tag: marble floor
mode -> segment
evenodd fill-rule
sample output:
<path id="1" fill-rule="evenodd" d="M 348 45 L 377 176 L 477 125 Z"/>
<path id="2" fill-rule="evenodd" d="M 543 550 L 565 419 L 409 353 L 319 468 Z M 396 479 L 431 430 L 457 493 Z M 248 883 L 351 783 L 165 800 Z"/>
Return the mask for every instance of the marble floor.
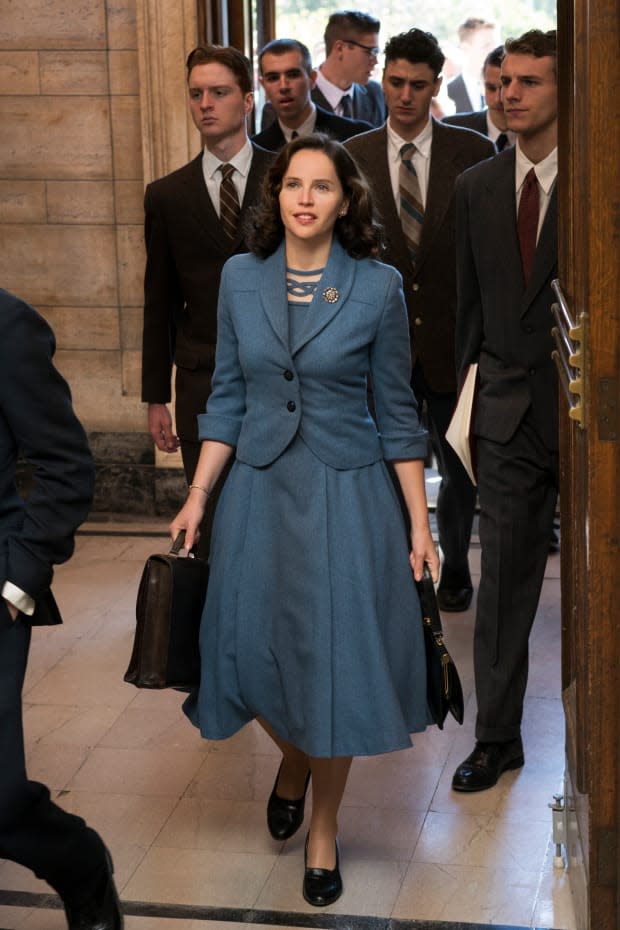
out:
<path id="1" fill-rule="evenodd" d="M 141 692 L 122 681 L 132 645 L 136 586 L 147 555 L 167 549 L 163 525 L 89 523 L 79 533 L 74 559 L 57 570 L 55 589 L 65 620 L 63 627 L 35 629 L 25 693 L 25 724 L 29 776 L 47 783 L 62 806 L 81 815 L 102 833 L 112 852 L 129 930 L 230 930 L 259 923 L 283 927 L 442 930 L 537 928 L 576 929 L 566 871 L 554 868 L 549 803 L 563 784 L 563 720 L 559 682 L 559 556 L 551 554 L 531 645 L 532 665 L 524 720 L 525 768 L 503 776 L 493 790 L 469 796 L 450 791 L 451 772 L 473 746 L 474 705 L 471 652 L 474 611 L 444 616 L 447 643 L 460 669 L 466 697 L 466 720 L 461 728 L 450 717 L 443 732 L 429 728 L 408 751 L 354 761 L 340 820 L 344 894 L 336 904 L 318 912 L 302 899 L 303 831 L 282 845 L 272 840 L 265 826 L 265 806 L 278 764 L 278 753 L 255 724 L 223 743 L 203 741 L 183 716 L 178 692 Z M 66 926 L 56 898 L 28 870 L 0 860 L 0 930 L 59 930 Z M 475 582 L 479 571 L 479 549 L 474 539 L 470 556 Z"/>

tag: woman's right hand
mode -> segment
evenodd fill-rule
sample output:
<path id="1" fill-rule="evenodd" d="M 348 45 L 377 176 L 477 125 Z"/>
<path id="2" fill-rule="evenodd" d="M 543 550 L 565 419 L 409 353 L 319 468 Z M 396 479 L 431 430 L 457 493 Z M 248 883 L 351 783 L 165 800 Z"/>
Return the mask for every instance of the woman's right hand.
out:
<path id="1" fill-rule="evenodd" d="M 185 546 L 189 551 L 197 543 L 200 536 L 199 527 L 204 514 L 207 497 L 201 489 L 190 489 L 186 503 L 171 523 L 169 529 L 173 542 L 181 531 L 185 529 Z"/>

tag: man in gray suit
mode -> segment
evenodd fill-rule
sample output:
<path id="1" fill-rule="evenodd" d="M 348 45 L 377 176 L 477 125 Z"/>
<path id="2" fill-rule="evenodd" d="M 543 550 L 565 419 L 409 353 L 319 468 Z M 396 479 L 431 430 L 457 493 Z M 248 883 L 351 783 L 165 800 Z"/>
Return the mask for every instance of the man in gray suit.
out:
<path id="1" fill-rule="evenodd" d="M 246 120 L 253 107 L 252 76 L 249 60 L 234 47 L 199 46 L 190 53 L 187 62 L 189 104 L 192 117 L 201 134 L 202 150 L 190 163 L 147 186 L 145 197 L 145 239 L 147 255 L 144 283 L 145 290 L 142 365 L 142 400 L 148 404 L 149 432 L 160 451 L 174 452 L 180 444 L 187 481 L 192 481 L 199 454 L 197 416 L 204 412 L 215 364 L 216 316 L 220 274 L 225 261 L 233 254 L 244 251 L 243 220 L 258 197 L 261 180 L 275 156 L 248 141 Z M 224 225 L 221 206 L 225 167 L 232 166 L 231 182 L 235 190 L 240 213 L 234 231 Z M 201 543 L 201 554 L 207 555 L 210 529 L 218 492 L 210 496 Z M 176 364 L 176 436 L 168 406 L 171 396 L 172 364 Z"/>
<path id="2" fill-rule="evenodd" d="M 457 362 L 461 378 L 471 363 L 478 362 L 479 382 L 473 429 L 480 507 L 481 573 L 474 640 L 474 667 L 477 702 L 476 747 L 454 774 L 452 786 L 457 791 L 479 791 L 493 786 L 504 771 L 519 768 L 525 762 L 520 730 L 528 671 L 528 641 L 542 586 L 558 490 L 558 400 L 551 331 L 552 280 L 557 276 L 557 110 L 556 33 L 533 30 L 507 42 L 502 68 L 502 97 L 509 128 L 517 133 L 517 145 L 463 174 L 457 185 L 457 247 L 458 267 Z"/>
<path id="3" fill-rule="evenodd" d="M 507 146 L 515 144 L 516 134 L 509 129 L 501 98 L 501 65 L 504 54 L 504 46 L 499 46 L 490 52 L 485 61 L 483 68 L 483 80 L 486 108 L 482 110 L 448 116 L 442 120 L 446 124 L 468 128 L 485 134 L 494 142 L 498 151 L 502 151 Z"/>
<path id="4" fill-rule="evenodd" d="M 432 34 L 414 29 L 391 38 L 386 46 L 383 88 L 390 116 L 384 127 L 348 140 L 346 145 L 368 178 L 385 227 L 387 244 L 383 259 L 401 271 L 408 310 L 413 363 L 412 385 L 419 401 L 426 403 L 432 444 L 442 479 L 437 506 L 439 541 L 444 557 L 438 595 L 441 608 L 450 611 L 467 610 L 473 594 L 468 555 L 476 492 L 458 458 L 444 438 L 456 401 L 456 377 L 454 351 L 456 300 L 456 270 L 454 215 L 454 184 L 460 172 L 495 153 L 494 144 L 476 132 L 444 125 L 430 116 L 431 100 L 439 93 L 444 55 Z M 403 224 L 409 212 L 401 193 L 401 177 L 404 170 L 415 173 L 420 195 L 420 239 L 414 250 L 405 239 Z"/>
<path id="5" fill-rule="evenodd" d="M 292 138 L 307 135 L 313 132 L 322 132 L 341 142 L 373 127 L 367 122 L 343 118 L 314 104 L 311 99 L 311 93 L 316 77 L 316 72 L 312 67 L 310 52 L 306 46 L 297 40 L 283 38 L 273 40 L 263 47 L 258 56 L 260 74 L 259 79 L 267 97 L 274 109 L 277 119 L 271 126 L 254 136 L 252 141 L 266 150 L 277 152 Z"/>
<path id="6" fill-rule="evenodd" d="M 329 18 L 324 35 L 326 58 L 318 71 L 316 84 L 312 92 L 312 100 L 320 106 L 341 116 L 367 121 L 374 127 L 381 126 L 385 120 L 386 112 L 381 86 L 370 78 L 377 63 L 380 22 L 368 14 L 357 11 L 334 12 Z"/>

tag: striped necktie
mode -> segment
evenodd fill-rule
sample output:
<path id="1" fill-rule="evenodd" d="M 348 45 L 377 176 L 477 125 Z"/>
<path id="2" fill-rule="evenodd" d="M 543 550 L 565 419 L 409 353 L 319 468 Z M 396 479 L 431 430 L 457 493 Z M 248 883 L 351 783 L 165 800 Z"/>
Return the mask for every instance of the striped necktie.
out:
<path id="1" fill-rule="evenodd" d="M 402 229 L 411 258 L 414 265 L 419 249 L 424 215 L 419 180 L 412 160 L 416 147 L 413 143 L 405 143 L 400 150 L 399 182 L 400 216 Z"/>
<path id="2" fill-rule="evenodd" d="M 219 168 L 223 177 L 220 186 L 220 220 L 226 234 L 231 240 L 236 237 L 240 211 L 239 200 L 237 190 L 233 181 L 232 176 L 235 170 L 234 166 L 230 164 L 223 164 Z"/>

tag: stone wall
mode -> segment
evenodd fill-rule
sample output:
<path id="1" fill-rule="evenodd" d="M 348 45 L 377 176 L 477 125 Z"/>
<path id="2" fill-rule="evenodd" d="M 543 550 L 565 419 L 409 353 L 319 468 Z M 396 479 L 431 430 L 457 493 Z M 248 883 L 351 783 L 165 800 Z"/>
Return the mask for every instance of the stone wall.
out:
<path id="1" fill-rule="evenodd" d="M 97 500 L 105 510 L 115 501 L 136 514 L 158 510 L 153 448 L 144 437 L 146 416 L 140 397 L 142 275 L 144 267 L 142 199 L 145 181 L 181 165 L 197 142 L 187 125 L 184 79 L 184 57 L 195 42 L 194 0 L 0 0 L 0 285 L 32 303 L 49 321 L 57 336 L 56 362 L 72 388 L 76 411 L 93 439 L 100 466 Z M 134 489 L 132 494 L 122 493 L 125 483 Z M 161 473 L 164 485 L 171 476 Z"/>

